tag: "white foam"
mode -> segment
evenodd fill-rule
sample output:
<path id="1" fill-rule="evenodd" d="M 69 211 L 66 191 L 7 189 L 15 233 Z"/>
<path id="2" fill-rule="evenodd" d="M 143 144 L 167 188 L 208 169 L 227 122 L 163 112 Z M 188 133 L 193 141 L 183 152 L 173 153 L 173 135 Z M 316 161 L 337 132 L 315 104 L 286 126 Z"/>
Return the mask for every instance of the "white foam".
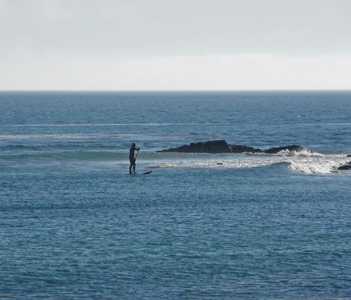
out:
<path id="1" fill-rule="evenodd" d="M 323 156 L 322 154 L 316 153 L 313 152 L 308 149 L 305 149 L 301 151 L 295 151 L 283 150 L 279 152 L 276 154 L 274 155 L 281 156 L 289 156 L 287 157 L 294 156 Z"/>
<path id="2" fill-rule="evenodd" d="M 256 156 L 234 155 L 226 155 L 228 156 L 223 156 L 211 158 L 185 159 L 171 160 L 167 160 L 155 162 L 149 165 L 150 168 L 229 168 L 233 169 L 258 167 L 270 165 L 274 164 L 278 162 L 279 164 L 279 157 L 261 156 Z"/>
<path id="3" fill-rule="evenodd" d="M 297 159 L 290 161 L 290 168 L 295 171 L 307 174 L 326 174 L 335 173 L 339 167 L 345 164 L 350 160 L 344 155 L 320 155 L 322 156 L 301 157 Z"/>
<path id="4" fill-rule="evenodd" d="M 226 155 L 210 157 L 187 158 L 183 159 L 155 161 L 147 166 L 150 168 L 225 168 L 232 169 L 249 168 L 262 167 L 277 164 L 287 164 L 291 170 L 306 174 L 328 174 L 337 172 L 337 168 L 345 164 L 351 160 L 344 155 L 325 155 L 307 150 L 299 152 L 282 151 L 278 154 L 274 155 Z"/>

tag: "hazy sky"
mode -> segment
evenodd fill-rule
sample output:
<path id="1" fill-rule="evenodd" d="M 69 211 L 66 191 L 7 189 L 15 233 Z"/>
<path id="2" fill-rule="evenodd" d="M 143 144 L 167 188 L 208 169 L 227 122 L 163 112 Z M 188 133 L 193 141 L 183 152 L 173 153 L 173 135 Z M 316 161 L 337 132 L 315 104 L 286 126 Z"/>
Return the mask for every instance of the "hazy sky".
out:
<path id="1" fill-rule="evenodd" d="M 0 0 L 0 90 L 261 90 L 284 89 L 351 89 L 351 0 L 175 0 L 126 0 Z"/>

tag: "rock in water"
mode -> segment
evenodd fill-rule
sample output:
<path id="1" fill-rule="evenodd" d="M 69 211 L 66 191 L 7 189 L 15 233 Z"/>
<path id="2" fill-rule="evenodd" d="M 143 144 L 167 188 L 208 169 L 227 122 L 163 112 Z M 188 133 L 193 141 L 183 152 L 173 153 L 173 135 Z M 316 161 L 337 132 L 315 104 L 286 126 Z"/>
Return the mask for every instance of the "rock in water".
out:
<path id="1" fill-rule="evenodd" d="M 351 170 L 351 166 L 349 163 L 348 165 L 344 165 L 338 168 L 338 170 Z"/>
<path id="2" fill-rule="evenodd" d="M 184 145 L 180 147 L 176 148 L 172 148 L 156 152 L 172 152 L 195 153 L 211 153 L 215 154 L 222 153 L 260 153 L 275 154 L 281 151 L 286 150 L 299 152 L 300 151 L 305 150 L 305 148 L 296 145 L 283 147 L 273 148 L 263 151 L 261 149 L 257 149 L 243 145 L 233 145 L 229 144 L 224 140 L 220 140 L 216 141 L 210 141 L 206 142 L 192 143 L 189 145 Z"/>
<path id="3" fill-rule="evenodd" d="M 210 141 L 206 142 L 192 143 L 189 145 L 184 145 L 180 147 L 176 148 L 172 148 L 156 152 L 174 152 L 195 153 L 215 153 L 213 154 L 222 153 L 232 153 L 255 152 L 263 152 L 259 149 L 255 149 L 251 147 L 244 146 L 232 145 L 228 144 L 225 140 L 220 140 L 216 141 Z"/>

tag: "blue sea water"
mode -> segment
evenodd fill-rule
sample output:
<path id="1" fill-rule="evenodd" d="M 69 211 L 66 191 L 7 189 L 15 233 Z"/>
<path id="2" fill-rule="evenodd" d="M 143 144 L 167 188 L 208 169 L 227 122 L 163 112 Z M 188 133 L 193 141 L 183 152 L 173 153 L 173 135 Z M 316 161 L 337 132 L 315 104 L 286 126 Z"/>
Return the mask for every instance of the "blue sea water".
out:
<path id="1" fill-rule="evenodd" d="M 337 171 L 338 167 L 351 161 L 351 101 L 351 92 L 285 92 L 0 92 L 0 299 L 351 299 L 351 202 L 350 191 L 351 171 Z M 280 146 L 300 145 L 307 149 L 299 153 L 282 152 L 275 155 L 157 153 L 156 151 L 209 140 L 225 140 L 229 143 L 264 149 Z M 134 141 L 141 149 L 137 158 L 137 175 L 129 175 L 129 149 Z M 142 175 L 147 171 L 153 171 L 152 175 Z"/>

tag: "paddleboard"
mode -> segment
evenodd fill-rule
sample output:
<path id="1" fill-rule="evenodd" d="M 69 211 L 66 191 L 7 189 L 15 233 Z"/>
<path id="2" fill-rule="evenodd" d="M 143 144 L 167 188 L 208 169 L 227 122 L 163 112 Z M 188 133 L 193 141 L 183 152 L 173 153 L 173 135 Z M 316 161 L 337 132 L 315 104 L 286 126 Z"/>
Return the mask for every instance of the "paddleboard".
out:
<path id="1" fill-rule="evenodd" d="M 153 173 L 153 171 L 147 171 L 149 172 L 140 173 L 142 174 L 147 175 Z M 140 174 L 138 173 L 132 173 L 129 175 L 135 175 Z"/>

